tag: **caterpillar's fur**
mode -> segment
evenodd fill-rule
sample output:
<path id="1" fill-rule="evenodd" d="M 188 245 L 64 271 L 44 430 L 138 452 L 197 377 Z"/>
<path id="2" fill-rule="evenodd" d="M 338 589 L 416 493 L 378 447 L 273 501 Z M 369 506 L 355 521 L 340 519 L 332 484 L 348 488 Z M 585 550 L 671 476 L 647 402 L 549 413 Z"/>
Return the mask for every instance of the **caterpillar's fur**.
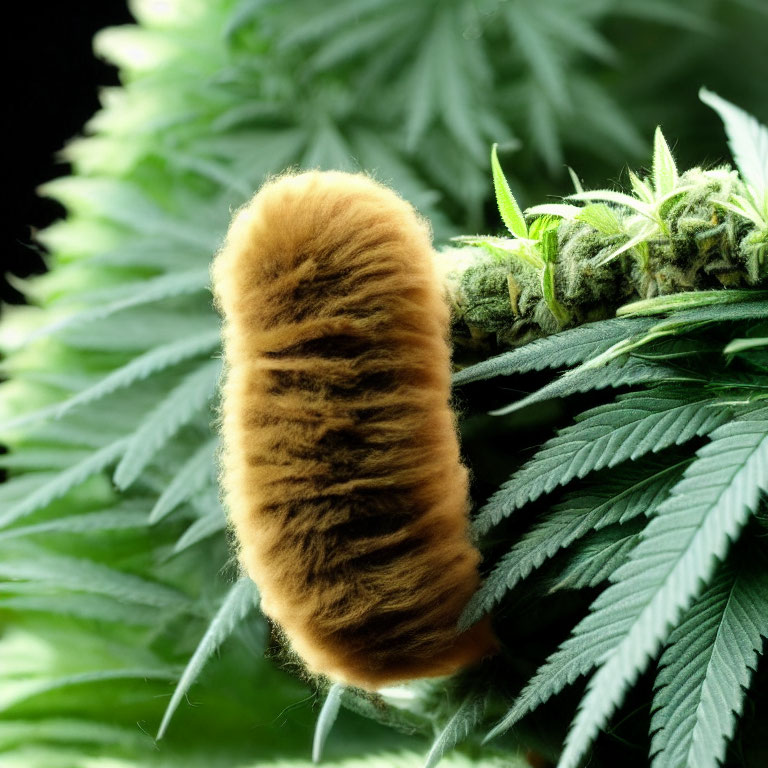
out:
<path id="1" fill-rule="evenodd" d="M 453 415 L 449 407 L 450 372 L 447 307 L 433 269 L 429 228 L 408 203 L 365 175 L 311 172 L 271 180 L 236 216 L 213 268 L 214 292 L 224 319 L 226 375 L 222 406 L 222 481 L 244 568 L 260 588 L 264 612 L 279 623 L 310 671 L 369 689 L 412 678 L 448 674 L 487 655 L 496 645 L 487 620 L 458 637 L 455 628 L 460 613 L 477 586 L 479 554 L 469 541 L 467 471 L 461 463 Z"/>

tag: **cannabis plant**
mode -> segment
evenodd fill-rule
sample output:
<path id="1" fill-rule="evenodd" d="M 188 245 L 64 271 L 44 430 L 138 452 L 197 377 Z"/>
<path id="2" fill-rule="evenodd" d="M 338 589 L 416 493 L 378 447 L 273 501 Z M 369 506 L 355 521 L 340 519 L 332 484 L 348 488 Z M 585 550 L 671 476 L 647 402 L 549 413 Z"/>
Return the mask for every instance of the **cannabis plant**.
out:
<path id="1" fill-rule="evenodd" d="M 543 369 L 566 369 L 560 376 L 522 399 L 492 411 L 497 418 L 544 401 L 612 387 L 623 390 L 616 398 L 600 398 L 548 441 L 495 492 L 474 518 L 474 530 L 494 564 L 461 620 L 465 628 L 490 611 L 507 653 L 454 686 L 463 693 L 425 762 L 433 767 L 448 747 L 480 730 L 489 744 L 580 677 L 591 675 L 559 758 L 559 768 L 576 768 L 643 672 L 653 669 L 653 700 L 647 718 L 649 762 L 656 768 L 722 766 L 741 715 L 756 724 L 766 703 L 747 693 L 768 629 L 768 552 L 765 547 L 768 480 L 768 185 L 768 130 L 744 112 L 704 88 L 700 97 L 722 115 L 738 167 L 679 171 L 661 131 L 657 129 L 652 170 L 647 180 L 630 173 L 634 196 L 611 190 L 577 191 L 572 197 L 588 205 L 548 204 L 528 209 L 528 221 L 509 190 L 494 150 L 492 168 L 500 212 L 512 238 L 459 238 L 482 252 L 478 258 L 450 250 L 443 255 L 457 263 L 451 279 L 457 323 L 469 323 L 473 340 L 494 333 L 496 343 L 518 340 L 522 332 L 539 337 L 455 374 L 458 387 Z M 553 592 L 602 589 L 567 638 L 516 692 L 512 681 L 519 677 L 522 594 L 545 605 Z M 755 765 L 766 757 L 765 747 L 751 745 L 746 724 L 738 754 L 728 764 Z M 534 505 L 537 513 L 519 536 L 503 523 Z M 608 319 L 584 322 L 597 305 Z M 600 749 L 593 757 L 598 765 L 609 758 Z"/>
<path id="2" fill-rule="evenodd" d="M 714 766 L 720 764 L 745 702 L 747 687 L 768 630 L 768 564 L 760 515 L 768 485 L 768 371 L 766 367 L 768 292 L 757 290 L 703 290 L 675 293 L 713 281 L 755 289 L 768 283 L 768 130 L 723 100 L 704 90 L 701 96 L 723 116 L 741 176 L 726 168 L 690 171 L 680 176 L 660 130 L 657 134 L 651 179 L 630 176 L 637 197 L 609 191 L 577 192 L 575 199 L 607 201 L 582 208 L 543 206 L 532 211 L 559 214 L 593 229 L 594 271 L 611 266 L 625 253 L 624 276 L 634 280 L 635 294 L 675 292 L 622 305 L 614 318 L 556 334 L 460 372 L 456 381 L 466 382 L 543 367 L 570 368 L 558 379 L 499 414 L 538 400 L 609 386 L 631 388 L 613 400 L 579 414 L 498 490 L 475 519 L 476 532 L 483 535 L 519 508 L 566 485 L 568 489 L 499 560 L 466 614 L 467 623 L 498 604 L 524 579 L 564 548 L 571 553 L 550 589 L 570 589 L 608 584 L 570 635 L 527 684 L 489 736 L 496 736 L 577 678 L 594 670 L 558 765 L 575 766 L 621 702 L 626 691 L 651 662 L 656 662 L 651 751 L 654 766 Z M 548 264 L 560 265 L 577 254 L 563 248 L 541 261 L 542 273 Z M 565 221 L 557 229 L 564 242 L 582 236 Z M 499 205 L 507 220 L 514 202 L 503 187 Z M 546 275 L 542 274 L 542 298 L 552 304 Z M 726 178 L 737 186 L 722 191 Z M 510 219 L 520 231 L 523 218 Z M 626 242 L 611 245 L 614 235 Z"/>
<path id="3" fill-rule="evenodd" d="M 636 124 L 617 108 L 619 72 L 595 63 L 616 55 L 598 26 L 627 14 L 647 14 L 676 29 L 707 26 L 722 3 L 565 3 L 375 2 L 287 3 L 222 0 L 134 1 L 139 26 L 105 31 L 96 48 L 120 66 L 124 87 L 103 94 L 104 107 L 65 152 L 75 172 L 43 188 L 67 207 L 67 218 L 39 235 L 51 253 L 49 273 L 21 285 L 30 303 L 4 317 L 0 341 L 6 357 L 0 403 L 7 481 L 0 489 L 0 754 L 8 766 L 135 765 L 304 765 L 321 692 L 299 680 L 258 610 L 258 597 L 231 561 L 213 467 L 219 330 L 208 292 L 208 268 L 233 209 L 269 175 L 291 165 L 367 169 L 392 184 L 432 220 L 438 238 L 483 226 L 488 142 L 499 141 L 502 160 L 542 155 L 553 169 L 565 153 L 639 155 L 645 144 Z M 727 121 L 740 174 L 721 167 L 678 173 L 659 133 L 654 173 L 635 182 L 633 195 L 577 189 L 575 200 L 525 218 L 494 163 L 495 178 L 510 236 L 458 242 L 443 254 L 447 288 L 454 303 L 457 362 L 466 363 L 512 346 L 515 350 L 457 374 L 468 412 L 463 434 L 481 497 L 511 461 L 509 424 L 528 411 L 489 419 L 470 410 L 505 393 L 489 375 L 573 368 L 528 402 L 563 396 L 582 404 L 586 391 L 630 386 L 614 403 L 596 403 L 490 500 L 475 523 L 491 571 L 473 610 L 492 609 L 509 653 L 471 675 L 366 697 L 353 690 L 332 689 L 318 723 L 317 748 L 329 762 L 353 766 L 455 765 L 514 765 L 520 744 L 556 752 L 559 737 L 530 715 L 513 729 L 512 722 L 583 672 L 600 666 L 565 755 L 576 758 L 614 710 L 625 686 L 661 651 L 653 729 L 658 765 L 697 764 L 700 749 L 717 759 L 743 711 L 744 755 L 748 755 L 750 713 L 743 692 L 765 626 L 761 575 L 765 441 L 759 431 L 765 372 L 765 188 L 763 131 L 734 111 Z M 617 579 L 552 664 L 563 664 L 548 691 L 537 674 L 518 696 L 543 639 L 555 637 L 577 601 L 557 598 L 568 587 L 591 588 L 609 576 Z M 674 505 L 701 477 L 712 483 L 722 473 L 722 494 L 715 485 L 684 512 Z M 542 515 L 520 539 L 512 530 L 538 510 Z M 498 723 L 500 735 L 479 748 L 476 737 Z M 651 571 L 648 553 L 673 555 Z M 449 749 L 463 739 L 474 760 Z M 510 156 L 519 135 L 527 152 Z M 728 709 L 711 705 L 723 690 Z"/>

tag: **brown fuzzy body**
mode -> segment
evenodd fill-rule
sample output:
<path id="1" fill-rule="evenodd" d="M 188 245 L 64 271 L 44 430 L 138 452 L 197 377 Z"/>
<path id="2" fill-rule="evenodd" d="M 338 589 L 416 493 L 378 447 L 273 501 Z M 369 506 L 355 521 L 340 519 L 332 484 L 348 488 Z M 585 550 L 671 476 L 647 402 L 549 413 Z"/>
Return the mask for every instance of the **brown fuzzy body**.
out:
<path id="1" fill-rule="evenodd" d="M 428 227 L 401 198 L 364 175 L 311 172 L 272 180 L 237 215 L 213 267 L 214 291 L 224 317 L 226 376 L 223 392 L 222 480 L 244 567 L 261 591 L 263 611 L 280 625 L 309 670 L 342 682 L 371 689 L 417 677 L 449 674 L 491 652 L 496 645 L 487 620 L 458 637 L 455 628 L 459 615 L 479 583 L 479 554 L 469 541 L 467 471 L 461 463 L 454 419 L 450 406 L 449 313 L 434 272 Z"/>

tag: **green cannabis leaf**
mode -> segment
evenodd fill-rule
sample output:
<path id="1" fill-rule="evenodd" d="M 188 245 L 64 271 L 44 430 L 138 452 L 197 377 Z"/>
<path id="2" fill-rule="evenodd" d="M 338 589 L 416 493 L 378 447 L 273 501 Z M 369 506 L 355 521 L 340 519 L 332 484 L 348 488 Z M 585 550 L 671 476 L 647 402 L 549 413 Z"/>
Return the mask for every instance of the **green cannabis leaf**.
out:
<path id="1" fill-rule="evenodd" d="M 234 629 L 257 604 L 257 594 L 253 582 L 247 578 L 240 578 L 231 588 L 209 626 L 181 676 L 164 715 L 157 733 L 157 740 L 163 738 L 173 715 L 182 699 L 199 675 L 202 668 L 221 643 L 231 634 Z"/>
<path id="2" fill-rule="evenodd" d="M 472 690 L 465 697 L 435 739 L 422 768 L 434 768 L 441 761 L 445 754 L 458 745 L 474 731 L 483 720 L 488 703 L 487 691 Z"/>
<path id="3" fill-rule="evenodd" d="M 603 269 L 613 292 L 622 273 L 634 284 L 622 294 L 631 301 L 614 309 L 618 316 L 552 334 L 552 326 L 538 321 L 546 336 L 462 370 L 453 377 L 458 385 L 531 371 L 567 367 L 558 378 L 491 414 L 498 418 L 547 400 L 613 387 L 631 390 L 576 417 L 575 422 L 550 439 L 489 500 L 472 521 L 476 536 L 487 536 L 510 514 L 565 487 L 572 490 L 501 555 L 466 608 L 459 625 L 462 630 L 516 597 L 518 584 L 548 565 L 550 593 L 608 585 L 570 635 L 527 682 L 512 705 L 487 734 L 486 742 L 497 738 L 577 679 L 594 671 L 564 744 L 557 768 L 576 768 L 627 696 L 628 690 L 666 644 L 657 681 L 657 708 L 650 726 L 653 765 L 721 765 L 766 631 L 756 612 L 765 590 L 756 561 L 762 562 L 758 547 L 751 549 L 737 592 L 726 576 L 701 597 L 716 572 L 731 574 L 728 553 L 758 513 L 768 487 L 768 367 L 762 358 L 768 315 L 765 287 L 762 207 L 765 127 L 720 98 L 703 90 L 701 98 L 723 115 L 742 179 L 727 168 L 680 173 L 662 131 L 656 130 L 651 174 L 646 180 L 629 172 L 634 196 L 610 190 L 582 191 L 580 182 L 571 198 L 590 203 L 584 209 L 568 204 L 547 204 L 527 209 L 526 239 L 545 221 L 545 236 L 531 245 L 544 255 L 539 271 L 557 262 L 560 275 L 588 269 L 591 280 Z M 667 290 L 645 298 L 648 285 L 658 292 L 662 281 L 648 278 L 657 263 L 670 281 L 679 233 L 697 218 L 692 208 L 705 200 L 707 213 L 696 239 L 686 241 L 701 254 L 694 271 L 722 259 L 730 246 L 726 240 L 708 241 L 724 225 L 742 228 L 737 250 L 743 282 L 728 279 L 720 290 Z M 556 315 L 551 300 L 578 302 L 564 281 L 547 283 L 536 297 L 514 259 L 489 268 L 506 268 L 511 310 L 506 328 L 498 315 L 489 328 L 507 330 L 536 315 L 534 298 Z M 510 229 L 510 198 L 494 156 L 494 177 L 500 213 Z M 719 616 L 716 634 L 696 634 L 686 616 L 702 620 L 699 610 Z M 483 267 L 480 259 L 465 271 L 457 306 Z M 730 595 L 739 617 L 724 614 L 722 594 Z M 728 716 L 715 715 L 713 696 L 728 702 Z M 592 256 L 586 259 L 571 246 L 589 241 Z M 721 629 L 739 655 L 721 648 Z M 742 356 L 736 368 L 727 368 L 728 355 Z M 476 336 L 486 320 L 472 316 Z M 744 228 L 731 213 L 749 221 L 753 229 Z M 554 216 L 563 222 L 554 229 L 548 223 Z M 496 340 L 516 342 L 498 331 Z M 487 246 L 480 237 L 468 244 Z M 689 287 L 706 287 L 694 278 Z M 691 442 L 696 453 L 684 453 Z"/>
<path id="4" fill-rule="evenodd" d="M 744 706 L 751 675 L 756 666 L 764 637 L 768 637 L 768 583 L 764 563 L 758 557 L 755 570 L 749 571 L 753 561 L 733 567 L 723 566 L 707 590 L 696 600 L 667 640 L 666 648 L 659 661 L 660 670 L 656 679 L 655 711 L 651 727 L 655 731 L 651 747 L 654 767 L 672 763 L 713 768 L 722 763 L 727 742 L 733 735 L 737 719 Z"/>
<path id="5" fill-rule="evenodd" d="M 480 535 L 515 510 L 575 478 L 582 478 L 591 472 L 676 445 L 680 445 L 698 436 L 707 434 L 725 422 L 729 418 L 728 402 L 712 397 L 706 388 L 683 388 L 659 386 L 651 389 L 641 388 L 636 392 L 620 395 L 615 401 L 590 410 L 577 417 L 576 422 L 546 443 L 533 459 L 523 466 L 519 472 L 496 493 L 474 520 L 474 529 Z"/>
<path id="6" fill-rule="evenodd" d="M 512 235 L 518 239 L 525 240 L 530 236 L 522 212 L 518 204 L 511 192 L 508 183 L 500 166 L 497 155 L 497 144 L 494 144 L 492 149 L 491 164 L 497 205 L 502 218 L 506 226 Z M 539 262 L 539 266 L 543 266 L 543 262 Z"/>
<path id="7" fill-rule="evenodd" d="M 616 583 L 607 589 L 593 606 L 591 616 L 596 623 L 604 621 L 606 632 L 614 637 L 611 650 L 592 679 L 568 737 L 560 763 L 564 768 L 575 766 L 600 728 L 614 711 L 625 691 L 655 653 L 669 626 L 679 620 L 680 614 L 697 594 L 701 582 L 711 578 L 714 559 L 722 560 L 731 542 L 736 539 L 749 516 L 755 512 L 761 491 L 768 491 L 768 407 L 748 412 L 721 426 L 710 435 L 711 441 L 699 453 L 642 534 L 640 543 L 631 553 L 628 561 L 615 575 Z M 615 629 L 615 619 L 607 617 L 622 602 L 624 607 L 620 629 Z"/>
<path id="8" fill-rule="evenodd" d="M 747 185 L 748 195 L 748 205 L 744 206 L 742 201 L 742 209 L 745 213 L 749 212 L 750 205 L 764 229 L 768 220 L 768 130 L 750 115 L 706 88 L 701 88 L 699 95 L 702 101 L 715 109 L 723 120 L 733 156 L 737 166 Z"/>
<path id="9" fill-rule="evenodd" d="M 615 460 L 618 472 L 601 481 L 598 472 L 585 487 L 583 482 L 502 557 L 464 614 L 464 625 L 470 624 L 507 597 L 514 587 L 563 548 L 574 551 L 553 588 L 595 586 L 608 578 L 612 583 L 592 605 L 589 614 L 527 684 L 511 708 L 487 735 L 492 740 L 575 680 L 596 668 L 569 736 L 559 765 L 575 766 L 596 734 L 624 697 L 628 687 L 658 652 L 661 641 L 668 643 L 657 684 L 660 707 L 653 718 L 653 752 L 659 765 L 673 753 L 681 765 L 694 766 L 706 759 L 713 766 L 721 763 L 725 742 L 733 734 L 734 717 L 707 726 L 708 747 L 697 737 L 693 748 L 693 731 L 702 727 L 697 717 L 708 717 L 687 682 L 693 679 L 733 680 L 731 669 L 745 669 L 728 695 L 736 712 L 765 629 L 755 611 L 766 594 L 759 550 L 740 565 L 744 573 L 739 584 L 751 597 L 734 599 L 742 629 L 723 632 L 745 632 L 729 645 L 743 654 L 743 663 L 714 648 L 720 636 L 691 631 L 681 613 L 687 609 L 699 624 L 698 611 L 722 602 L 723 590 L 733 590 L 733 579 L 722 577 L 706 596 L 699 598 L 700 585 L 713 579 L 714 563 L 726 560 L 729 548 L 759 507 L 761 495 L 768 487 L 768 411 L 763 404 L 767 382 L 764 371 L 756 377 L 726 373 L 717 389 L 731 398 L 692 409 L 684 421 L 669 418 L 660 400 L 651 407 L 666 417 L 648 435 L 629 440 L 640 456 L 664 436 L 662 445 L 674 445 L 689 428 L 699 429 L 689 418 L 705 413 L 719 416 L 699 434 L 708 434 L 708 442 L 689 459 L 679 450 L 627 464 L 628 452 L 619 448 Z M 547 459 L 533 458 L 499 494 L 513 508 L 585 473 L 573 470 L 563 451 L 571 442 L 557 437 L 539 453 L 561 456 L 557 468 L 541 472 Z M 583 450 L 591 457 L 585 468 L 601 464 L 600 433 L 578 432 L 584 435 Z M 477 519 L 480 532 L 499 520 L 497 499 Z M 673 668 L 686 676 L 687 699 L 675 695 L 681 686 L 670 685 Z M 630 394 L 617 398 L 629 414 L 638 410 Z M 755 327 L 767 317 L 764 311 L 758 318 L 742 321 Z M 711 355 L 702 344 L 697 355 L 703 363 Z M 636 521 L 643 514 L 651 520 L 638 528 Z M 681 392 L 701 384 L 679 383 Z M 650 393 L 675 389 L 651 385 Z M 676 652 L 685 668 L 673 667 Z M 696 656 L 684 649 L 697 642 Z M 696 362 L 686 353 L 687 365 Z"/>

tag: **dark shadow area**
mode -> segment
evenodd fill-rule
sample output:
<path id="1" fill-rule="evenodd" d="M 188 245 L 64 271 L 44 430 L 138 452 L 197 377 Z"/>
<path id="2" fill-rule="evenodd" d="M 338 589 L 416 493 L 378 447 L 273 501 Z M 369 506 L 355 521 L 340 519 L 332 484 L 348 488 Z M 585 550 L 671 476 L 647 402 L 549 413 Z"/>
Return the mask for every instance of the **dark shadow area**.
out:
<path id="1" fill-rule="evenodd" d="M 132 18 L 125 3 L 117 0 L 82 0 L 75 4 L 34 0 L 14 5 L 13 20 L 4 25 L 2 47 L 4 53 L 6 154 L 4 167 L 10 202 L 2 247 L 0 302 L 21 303 L 24 299 L 9 280 L 9 274 L 23 277 L 45 270 L 41 246 L 35 242 L 35 233 L 63 215 L 61 205 L 37 195 L 36 189 L 40 184 L 68 172 L 68 166 L 55 156 L 68 140 L 80 133 L 83 125 L 99 107 L 98 91 L 102 86 L 118 85 L 117 70 L 93 55 L 92 38 L 97 31 L 107 26 L 130 23 Z"/>

